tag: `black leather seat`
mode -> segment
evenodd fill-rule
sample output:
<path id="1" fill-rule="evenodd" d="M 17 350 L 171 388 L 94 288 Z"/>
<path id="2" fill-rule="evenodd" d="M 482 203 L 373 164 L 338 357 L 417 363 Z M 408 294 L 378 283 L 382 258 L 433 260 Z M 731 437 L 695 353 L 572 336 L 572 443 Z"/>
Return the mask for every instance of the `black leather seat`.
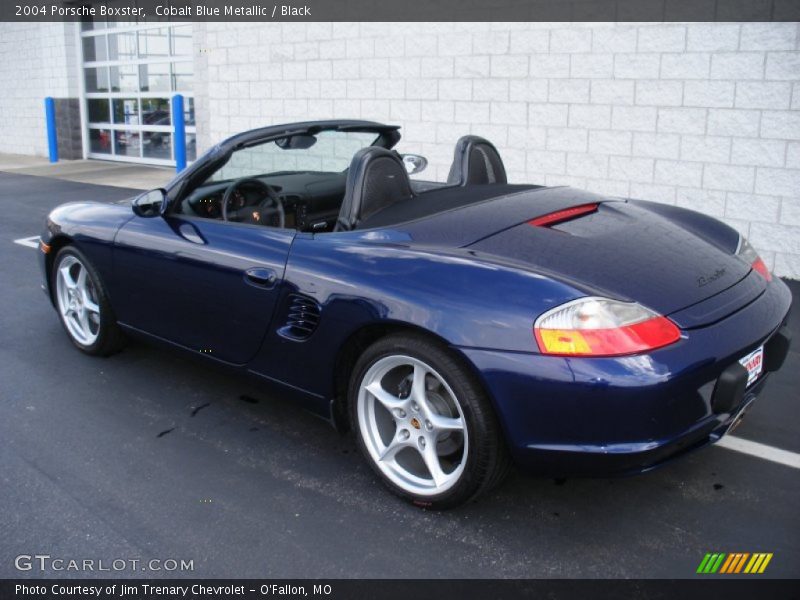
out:
<path id="1" fill-rule="evenodd" d="M 410 180 L 401 158 L 397 153 L 380 147 L 368 147 L 360 150 L 353 157 L 347 176 L 345 193 L 336 226 L 334 231 L 350 230 L 356 228 L 361 221 L 383 209 L 396 203 L 408 200 L 413 197 Z"/>
<path id="2" fill-rule="evenodd" d="M 463 186 L 498 183 L 507 184 L 507 176 L 503 163 L 497 150 L 491 142 L 479 136 L 468 135 L 460 138 L 456 144 L 453 162 L 447 180 L 448 184 L 454 184 Z"/>

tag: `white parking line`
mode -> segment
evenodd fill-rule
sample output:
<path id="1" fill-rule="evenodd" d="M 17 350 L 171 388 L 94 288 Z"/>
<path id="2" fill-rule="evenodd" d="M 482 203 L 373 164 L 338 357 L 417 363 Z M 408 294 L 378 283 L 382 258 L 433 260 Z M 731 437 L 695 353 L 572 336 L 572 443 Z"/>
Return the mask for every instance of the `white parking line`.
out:
<path id="1" fill-rule="evenodd" d="M 39 236 L 33 236 L 31 237 L 14 240 L 14 243 L 27 247 L 35 249 L 38 248 L 40 239 Z"/>
<path id="2" fill-rule="evenodd" d="M 794 468 L 800 469 L 800 454 L 784 450 L 760 443 L 728 435 L 719 440 L 716 445 L 727 449 L 746 454 Z"/>

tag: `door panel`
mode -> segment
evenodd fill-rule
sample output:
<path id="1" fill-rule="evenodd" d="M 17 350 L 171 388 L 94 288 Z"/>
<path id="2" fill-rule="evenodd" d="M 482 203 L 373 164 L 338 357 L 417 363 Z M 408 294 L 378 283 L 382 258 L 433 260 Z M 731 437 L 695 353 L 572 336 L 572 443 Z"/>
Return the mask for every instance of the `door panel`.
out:
<path id="1" fill-rule="evenodd" d="M 272 317 L 288 255 L 295 231 L 204 219 L 171 216 L 164 218 L 133 218 L 117 234 L 114 260 L 115 284 L 114 303 L 118 318 L 122 323 L 231 363 L 244 364 L 256 354 Z"/>

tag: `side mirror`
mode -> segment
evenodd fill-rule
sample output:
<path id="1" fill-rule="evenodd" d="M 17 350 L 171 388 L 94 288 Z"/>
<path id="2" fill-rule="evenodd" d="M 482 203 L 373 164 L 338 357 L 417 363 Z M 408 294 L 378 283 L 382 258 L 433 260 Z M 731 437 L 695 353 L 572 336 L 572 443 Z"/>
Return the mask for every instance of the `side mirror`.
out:
<path id="1" fill-rule="evenodd" d="M 158 188 L 143 193 L 134 199 L 132 203 L 132 211 L 138 216 L 148 218 L 162 215 L 166 212 L 168 204 L 168 199 L 166 189 Z"/>
<path id="2" fill-rule="evenodd" d="M 407 172 L 410 175 L 418 173 L 422 171 L 427 167 L 428 163 L 427 159 L 421 155 L 409 154 L 402 154 L 401 156 Z"/>

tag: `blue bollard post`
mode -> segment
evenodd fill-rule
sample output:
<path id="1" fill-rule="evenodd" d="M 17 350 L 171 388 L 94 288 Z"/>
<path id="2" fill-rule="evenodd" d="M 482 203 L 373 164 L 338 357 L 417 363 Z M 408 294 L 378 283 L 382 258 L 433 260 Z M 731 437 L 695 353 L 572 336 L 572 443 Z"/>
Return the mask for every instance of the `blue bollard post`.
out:
<path id="1" fill-rule="evenodd" d="M 47 132 L 48 144 L 49 160 L 52 164 L 58 162 L 58 157 L 57 134 L 56 128 L 55 105 L 53 97 L 46 97 L 44 101 L 45 105 L 46 126 Z"/>
<path id="2" fill-rule="evenodd" d="M 172 97 L 172 117 L 174 145 L 174 156 L 176 164 L 176 174 L 186 168 L 186 143 L 184 113 L 184 99 L 181 94 L 177 94 Z"/>

